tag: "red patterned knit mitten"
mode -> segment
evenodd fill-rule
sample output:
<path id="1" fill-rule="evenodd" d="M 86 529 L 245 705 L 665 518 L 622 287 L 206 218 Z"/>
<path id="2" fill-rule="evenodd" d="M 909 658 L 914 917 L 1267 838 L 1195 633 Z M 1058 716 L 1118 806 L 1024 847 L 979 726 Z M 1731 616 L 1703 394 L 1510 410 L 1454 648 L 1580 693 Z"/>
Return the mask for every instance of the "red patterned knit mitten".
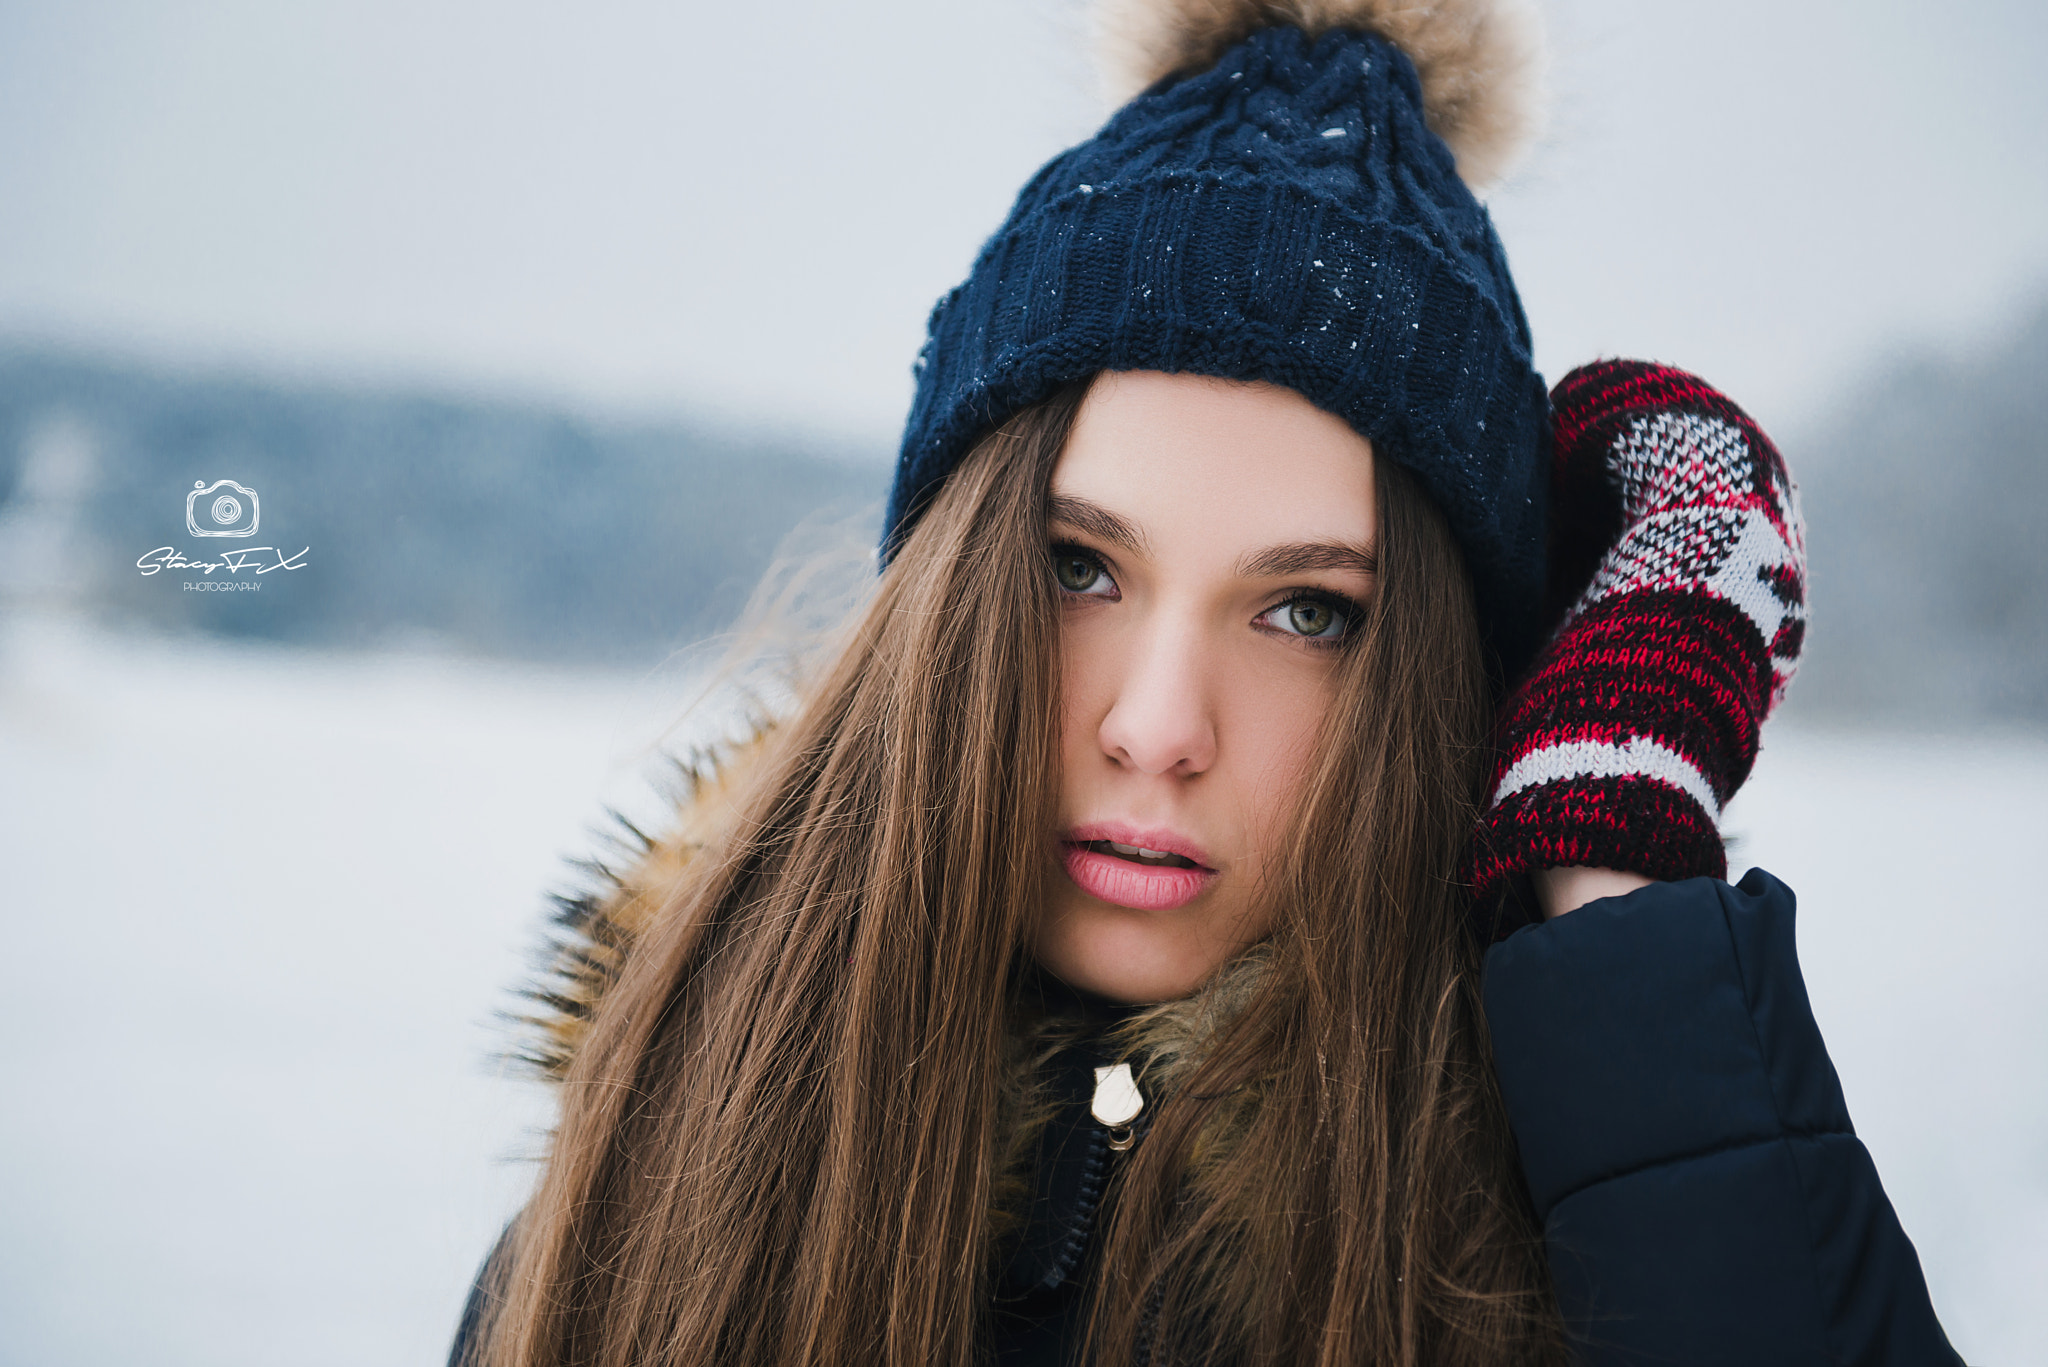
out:
<path id="1" fill-rule="evenodd" d="M 1520 874 L 1551 867 L 1604 866 L 1666 880 L 1727 873 L 1718 824 L 1722 809 L 1751 772 L 1762 722 L 1781 697 L 1796 667 L 1804 635 L 1804 538 L 1796 498 L 1779 454 L 1751 419 L 1721 393 L 1685 372 L 1641 362 L 1609 361 L 1574 370 L 1553 391 L 1555 453 L 1552 552 L 1553 599 L 1570 602 L 1559 629 L 1499 718 L 1500 757 L 1487 813 L 1474 842 L 1472 880 L 1483 908 Z"/>

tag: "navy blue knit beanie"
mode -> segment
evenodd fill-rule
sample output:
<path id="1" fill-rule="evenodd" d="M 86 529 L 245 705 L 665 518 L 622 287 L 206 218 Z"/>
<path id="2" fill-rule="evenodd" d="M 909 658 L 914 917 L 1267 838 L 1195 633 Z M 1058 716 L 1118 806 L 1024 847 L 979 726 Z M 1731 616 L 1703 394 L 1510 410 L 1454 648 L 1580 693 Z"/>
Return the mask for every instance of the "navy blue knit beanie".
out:
<path id="1" fill-rule="evenodd" d="M 1415 63 L 1389 40 L 1362 28 L 1257 27 L 1272 7 L 1245 3 L 1252 31 L 1203 66 L 1158 81 L 1116 113 L 1096 136 L 1057 157 L 1033 177 L 963 283 L 934 307 L 887 515 L 887 547 L 898 545 L 938 487 L 977 440 L 1022 409 L 1099 370 L 1183 372 L 1288 386 L 1347 421 L 1383 455 L 1411 471 L 1446 516 L 1473 578 L 1482 630 L 1510 673 L 1534 651 L 1544 564 L 1548 405 L 1501 245 L 1443 138 L 1430 129 Z"/>

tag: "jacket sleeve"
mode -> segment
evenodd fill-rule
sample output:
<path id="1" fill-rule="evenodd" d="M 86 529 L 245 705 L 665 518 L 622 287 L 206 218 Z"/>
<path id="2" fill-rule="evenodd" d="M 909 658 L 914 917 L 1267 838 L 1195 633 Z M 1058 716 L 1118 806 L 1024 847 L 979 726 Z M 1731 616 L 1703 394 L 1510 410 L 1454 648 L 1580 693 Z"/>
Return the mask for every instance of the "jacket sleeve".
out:
<path id="1" fill-rule="evenodd" d="M 1585 1365 L 1958 1364 L 1932 1308 L 1917 1258 L 1851 1125 L 1840 1086 L 1809 1006 L 1795 952 L 1793 894 L 1770 875 L 1754 870 L 1737 886 L 1707 878 L 1653 885 L 1518 932 L 1488 954 L 1484 993 L 1501 1086 L 1550 1259 L 1560 1307 Z"/>

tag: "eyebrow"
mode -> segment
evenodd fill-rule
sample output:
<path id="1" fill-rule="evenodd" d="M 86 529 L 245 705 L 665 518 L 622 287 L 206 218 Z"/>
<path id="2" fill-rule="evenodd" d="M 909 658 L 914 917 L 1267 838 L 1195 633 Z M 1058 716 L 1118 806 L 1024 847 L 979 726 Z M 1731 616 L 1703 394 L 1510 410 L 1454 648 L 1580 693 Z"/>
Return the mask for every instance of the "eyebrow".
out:
<path id="1" fill-rule="evenodd" d="M 1377 578 L 1377 555 L 1374 547 L 1335 542 L 1306 542 L 1280 545 L 1248 553 L 1238 561 L 1236 572 L 1240 577 L 1253 578 L 1281 577 L 1323 571 L 1354 572 L 1369 578 Z"/>
<path id="2" fill-rule="evenodd" d="M 1372 579 L 1378 577 L 1376 548 L 1341 542 L 1302 542 L 1278 545 L 1245 554 L 1235 565 L 1236 576 L 1247 578 L 1270 578 L 1329 571 L 1357 573 Z M 1066 524 L 1114 546 L 1142 555 L 1150 555 L 1144 534 L 1137 526 L 1105 507 L 1078 496 L 1053 494 L 1048 503 L 1048 520 Z"/>
<path id="3" fill-rule="evenodd" d="M 1132 523 L 1098 504 L 1080 497 L 1055 494 L 1049 499 L 1048 520 L 1062 522 L 1119 548 L 1142 555 L 1150 554 L 1142 532 Z"/>

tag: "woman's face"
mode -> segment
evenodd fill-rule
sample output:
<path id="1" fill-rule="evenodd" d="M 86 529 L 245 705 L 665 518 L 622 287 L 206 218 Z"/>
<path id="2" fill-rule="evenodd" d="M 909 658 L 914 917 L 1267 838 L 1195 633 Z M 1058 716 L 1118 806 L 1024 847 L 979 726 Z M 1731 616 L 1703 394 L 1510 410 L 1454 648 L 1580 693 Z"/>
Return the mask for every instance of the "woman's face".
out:
<path id="1" fill-rule="evenodd" d="M 1374 592 L 1375 497 L 1370 443 L 1289 388 L 1151 372 L 1103 374 L 1090 389 L 1052 479 L 1052 570 L 1062 602 L 1063 770 L 1058 835 L 1063 866 L 1035 940 L 1039 962 L 1069 984 L 1133 1003 L 1185 996 L 1226 959 L 1267 933 L 1255 896 L 1325 731 L 1342 643 Z"/>

